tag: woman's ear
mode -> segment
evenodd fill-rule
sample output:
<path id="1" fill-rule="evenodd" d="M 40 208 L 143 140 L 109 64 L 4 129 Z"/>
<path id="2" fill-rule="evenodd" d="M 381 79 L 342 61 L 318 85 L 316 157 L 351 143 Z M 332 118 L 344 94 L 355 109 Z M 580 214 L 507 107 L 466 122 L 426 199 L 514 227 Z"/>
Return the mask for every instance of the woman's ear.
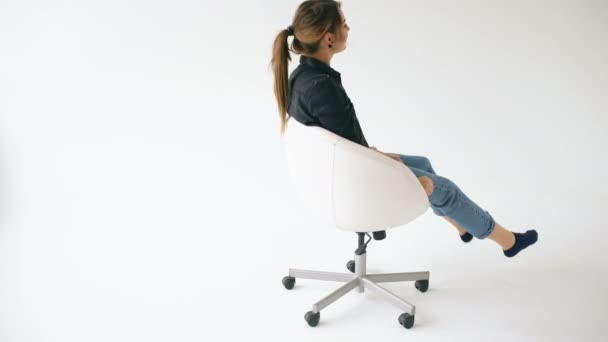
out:
<path id="1" fill-rule="evenodd" d="M 327 32 L 325 35 L 324 39 L 327 45 L 336 43 L 331 33 Z"/>

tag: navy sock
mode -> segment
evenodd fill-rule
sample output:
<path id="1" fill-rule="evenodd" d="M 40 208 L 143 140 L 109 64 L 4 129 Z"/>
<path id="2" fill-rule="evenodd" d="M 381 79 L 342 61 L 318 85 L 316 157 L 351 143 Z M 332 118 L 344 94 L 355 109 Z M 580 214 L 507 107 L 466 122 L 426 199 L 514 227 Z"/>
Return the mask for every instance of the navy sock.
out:
<path id="1" fill-rule="evenodd" d="M 512 257 L 519 253 L 520 251 L 533 244 L 538 240 L 538 235 L 536 230 L 529 230 L 524 233 L 514 233 L 515 237 L 515 244 L 511 248 L 507 250 L 503 250 L 505 256 Z"/>
<path id="2" fill-rule="evenodd" d="M 468 232 L 465 232 L 465 234 L 460 235 L 461 240 L 464 242 L 469 242 L 473 237 L 473 235 Z"/>

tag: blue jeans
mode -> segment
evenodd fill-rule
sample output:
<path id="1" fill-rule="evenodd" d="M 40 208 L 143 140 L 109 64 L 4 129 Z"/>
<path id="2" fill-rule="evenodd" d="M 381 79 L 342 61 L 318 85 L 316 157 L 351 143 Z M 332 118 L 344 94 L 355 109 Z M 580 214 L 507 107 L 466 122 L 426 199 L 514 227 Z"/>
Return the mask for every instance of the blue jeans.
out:
<path id="1" fill-rule="evenodd" d="M 495 227 L 495 222 L 492 216 L 467 197 L 456 184 L 449 179 L 436 174 L 428 158 L 421 156 L 399 154 L 401 161 L 418 177 L 427 176 L 433 181 L 434 189 L 429 197 L 429 201 L 432 209 L 437 216 L 447 216 L 478 239 L 483 239 L 490 235 Z"/>

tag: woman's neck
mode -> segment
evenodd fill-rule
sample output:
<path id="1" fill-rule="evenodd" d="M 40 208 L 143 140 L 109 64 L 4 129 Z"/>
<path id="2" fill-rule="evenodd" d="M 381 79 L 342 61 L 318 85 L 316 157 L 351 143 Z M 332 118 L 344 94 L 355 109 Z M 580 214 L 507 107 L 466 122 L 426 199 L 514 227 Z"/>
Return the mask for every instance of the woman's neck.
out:
<path id="1" fill-rule="evenodd" d="M 317 51 L 317 53 L 309 55 L 325 63 L 329 66 L 330 66 L 331 60 L 333 56 L 334 55 L 326 50 L 321 50 L 319 51 Z"/>

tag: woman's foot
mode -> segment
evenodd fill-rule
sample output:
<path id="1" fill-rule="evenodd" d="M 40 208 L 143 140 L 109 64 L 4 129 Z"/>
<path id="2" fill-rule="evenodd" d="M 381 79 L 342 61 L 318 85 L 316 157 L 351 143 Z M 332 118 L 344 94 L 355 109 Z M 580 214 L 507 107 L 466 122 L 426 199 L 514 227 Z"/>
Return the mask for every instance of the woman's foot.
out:
<path id="1" fill-rule="evenodd" d="M 460 235 L 461 240 L 466 243 L 472 240 L 473 236 L 473 235 L 468 232 L 465 231 L 465 233 Z"/>
<path id="2" fill-rule="evenodd" d="M 504 255 L 508 257 L 512 257 L 519 253 L 520 251 L 533 244 L 537 242 L 538 238 L 538 234 L 537 234 L 536 230 L 529 230 L 524 233 L 513 233 L 515 237 L 515 242 L 512 247 L 506 250 L 503 250 Z"/>

